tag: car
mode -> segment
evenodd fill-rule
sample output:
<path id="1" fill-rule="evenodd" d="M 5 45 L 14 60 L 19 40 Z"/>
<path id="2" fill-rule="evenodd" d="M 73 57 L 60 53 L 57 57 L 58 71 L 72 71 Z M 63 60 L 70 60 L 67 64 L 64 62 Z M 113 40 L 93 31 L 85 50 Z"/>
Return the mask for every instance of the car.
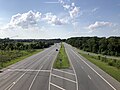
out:
<path id="1" fill-rule="evenodd" d="M 55 50 L 58 51 L 58 49 Z"/>
<path id="2" fill-rule="evenodd" d="M 1 73 L 4 71 L 0 70 L 0 74 Z"/>

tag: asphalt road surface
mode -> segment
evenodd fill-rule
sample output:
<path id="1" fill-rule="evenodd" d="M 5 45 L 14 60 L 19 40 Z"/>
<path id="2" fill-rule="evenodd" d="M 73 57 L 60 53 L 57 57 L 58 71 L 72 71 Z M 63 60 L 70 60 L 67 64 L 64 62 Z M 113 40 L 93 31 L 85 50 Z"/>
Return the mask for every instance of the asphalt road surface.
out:
<path id="1" fill-rule="evenodd" d="M 74 48 L 67 44 L 65 44 L 65 46 L 69 59 L 75 70 L 77 76 L 78 86 L 78 90 L 120 90 L 120 83 L 114 79 L 109 75 L 93 64 L 84 58 L 80 55 L 78 53 L 75 49 L 76 48 Z"/>
<path id="2" fill-rule="evenodd" d="M 17 63 L 12 65 L 5 69 L 3 73 L 0 73 L 0 90 L 120 90 L 120 83 L 107 74 L 103 71 L 88 61 L 83 58 L 83 57 L 79 55 L 75 49 L 69 45 L 65 43 L 64 44 L 65 48 L 70 62 L 71 66 L 69 69 L 56 69 L 52 68 L 53 63 L 56 57 L 57 57 L 58 51 L 56 51 L 56 47 L 58 49 L 60 49 L 60 44 L 56 44 L 50 47 L 39 53 L 25 59 Z"/>
<path id="3" fill-rule="evenodd" d="M 0 73 L 0 90 L 48 90 L 49 88 L 49 77 L 52 64 L 56 57 L 58 53 L 58 51 L 56 51 L 56 47 L 58 50 L 60 47 L 60 45 L 58 44 L 53 46 L 49 48 L 48 48 L 41 52 L 30 57 L 15 64 L 10 66 L 6 69 L 5 69 L 3 73 Z"/>

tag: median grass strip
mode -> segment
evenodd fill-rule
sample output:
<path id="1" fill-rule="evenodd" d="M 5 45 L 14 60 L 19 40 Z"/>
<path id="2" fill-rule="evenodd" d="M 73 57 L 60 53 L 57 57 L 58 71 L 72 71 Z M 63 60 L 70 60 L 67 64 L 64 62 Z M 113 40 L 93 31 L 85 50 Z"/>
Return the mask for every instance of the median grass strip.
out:
<path id="1" fill-rule="evenodd" d="M 97 56 L 90 55 L 80 52 L 79 53 L 88 60 L 93 63 L 100 68 L 110 75 L 114 78 L 120 82 L 120 69 L 117 68 L 109 65 L 109 64 L 102 61 L 98 59 L 97 60 Z M 110 60 L 109 58 L 108 61 Z"/>
<path id="2" fill-rule="evenodd" d="M 70 67 L 70 65 L 66 52 L 63 44 L 62 44 L 56 59 L 53 65 L 53 68 L 60 69 L 66 69 Z"/>
<path id="3" fill-rule="evenodd" d="M 24 51 L 19 51 L 23 54 L 19 57 L 16 57 L 16 58 L 6 62 L 2 63 L 0 63 L 0 69 L 4 68 L 8 66 L 18 62 L 24 59 L 37 53 L 42 51 L 44 49 L 36 49 L 38 50 L 29 51 L 31 52 L 27 51 L 23 50 Z"/>

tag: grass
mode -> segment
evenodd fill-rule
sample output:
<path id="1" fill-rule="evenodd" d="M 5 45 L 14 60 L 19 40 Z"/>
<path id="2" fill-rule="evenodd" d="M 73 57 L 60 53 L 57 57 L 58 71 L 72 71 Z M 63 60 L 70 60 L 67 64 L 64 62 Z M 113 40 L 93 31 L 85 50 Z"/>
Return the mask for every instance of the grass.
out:
<path id="1" fill-rule="evenodd" d="M 117 68 L 112 66 L 108 65 L 109 64 L 97 59 L 97 56 L 95 56 L 91 55 L 93 56 L 80 52 L 79 53 L 88 60 L 93 63 L 107 73 L 120 82 L 120 69 Z M 109 59 L 108 58 L 108 60 L 109 60 Z"/>
<path id="2" fill-rule="evenodd" d="M 88 54 L 89 52 L 89 55 L 98 56 L 98 55 L 102 57 L 106 57 L 105 56 L 108 58 L 113 59 L 120 60 L 120 56 L 112 56 L 99 54 L 94 53 L 85 51 L 78 49 L 76 49 L 82 53 Z"/>
<path id="3" fill-rule="evenodd" d="M 53 65 L 54 68 L 59 69 L 66 69 L 70 67 L 70 65 L 66 52 L 63 44 L 62 44 L 56 59 Z M 63 61 L 60 61 L 61 60 Z"/>
<path id="4" fill-rule="evenodd" d="M 8 66 L 18 62 L 24 59 L 37 53 L 43 50 L 44 49 L 37 49 L 39 50 L 35 50 L 31 52 L 25 51 L 24 50 L 19 52 L 22 52 L 22 56 L 18 57 L 16 57 L 16 58 L 9 61 L 3 63 L 1 67 L 1 63 L 0 65 L 0 69 L 4 68 Z"/>

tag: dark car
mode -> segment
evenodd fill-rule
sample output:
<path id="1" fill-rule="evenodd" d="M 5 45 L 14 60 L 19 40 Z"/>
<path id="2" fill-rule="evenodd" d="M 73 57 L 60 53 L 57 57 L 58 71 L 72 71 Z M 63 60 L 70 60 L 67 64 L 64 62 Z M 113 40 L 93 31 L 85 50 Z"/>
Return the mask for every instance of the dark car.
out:
<path id="1" fill-rule="evenodd" d="M 0 74 L 1 73 L 4 71 L 0 70 Z"/>
<path id="2" fill-rule="evenodd" d="M 55 50 L 58 51 L 58 49 Z"/>

